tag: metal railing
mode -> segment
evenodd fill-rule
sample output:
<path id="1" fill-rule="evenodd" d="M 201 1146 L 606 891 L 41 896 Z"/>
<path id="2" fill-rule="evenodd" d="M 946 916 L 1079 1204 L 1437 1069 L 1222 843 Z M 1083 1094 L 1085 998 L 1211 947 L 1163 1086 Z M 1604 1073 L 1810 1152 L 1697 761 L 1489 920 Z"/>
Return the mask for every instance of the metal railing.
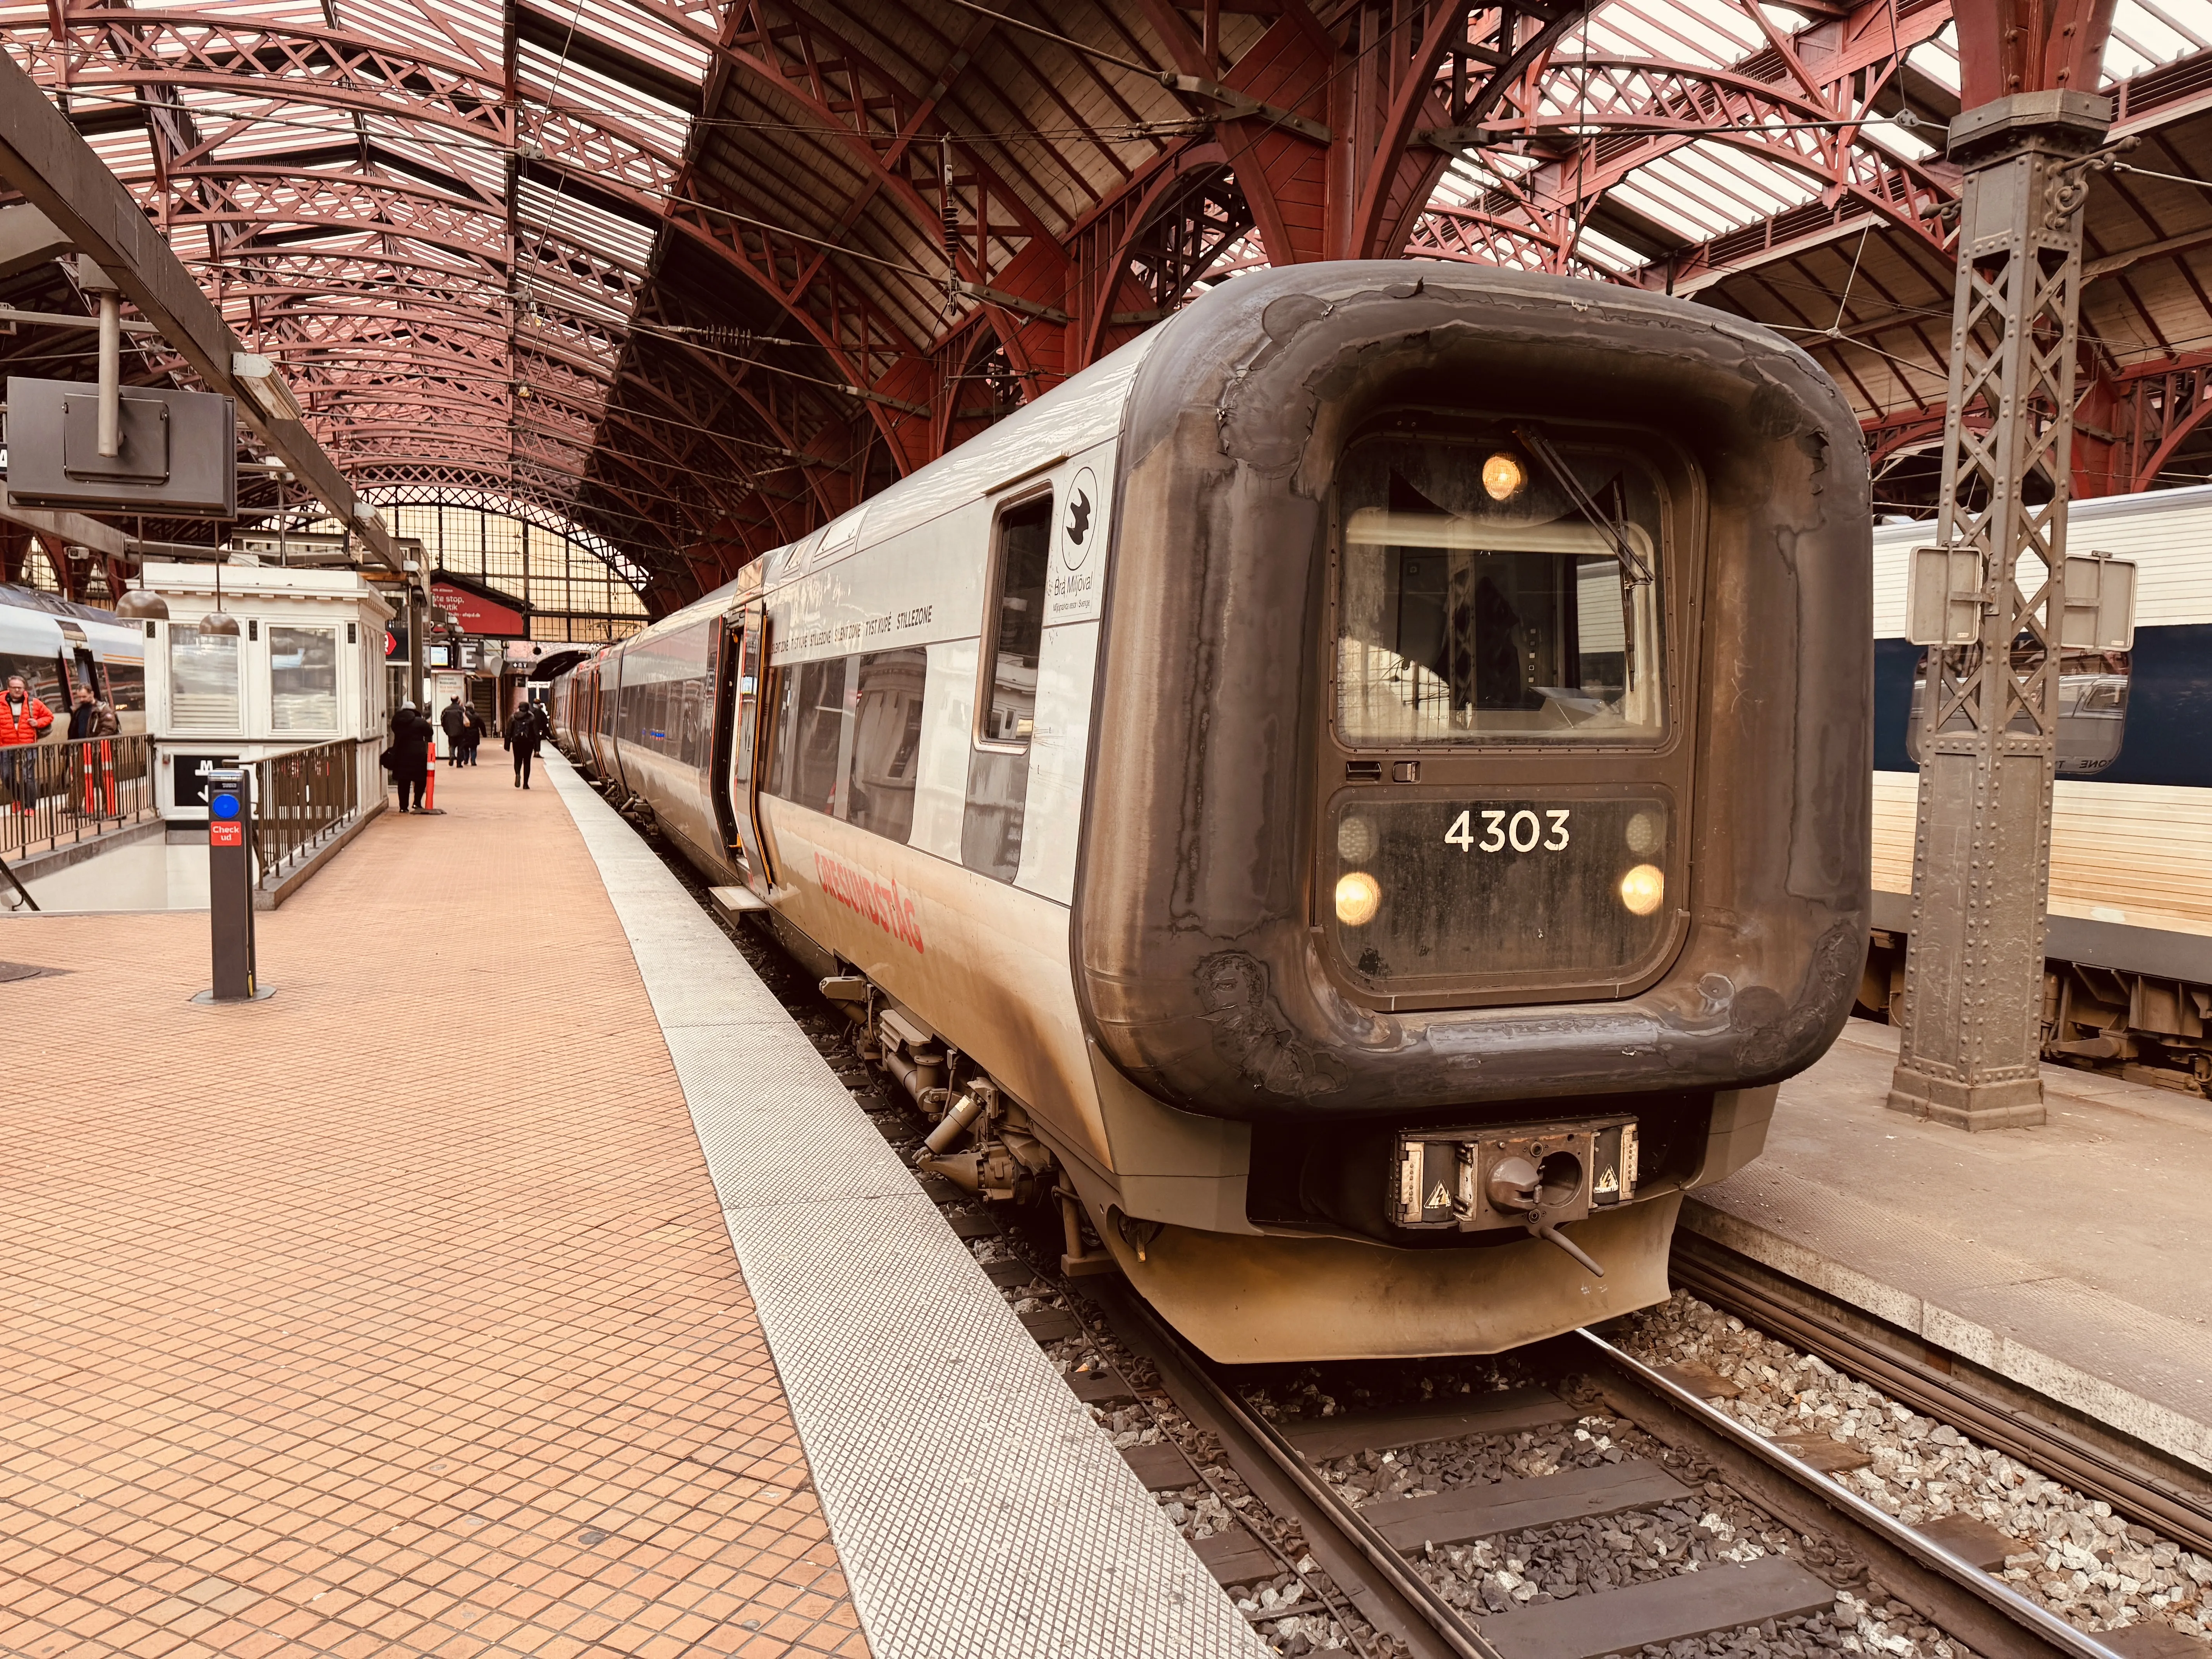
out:
<path id="1" fill-rule="evenodd" d="M 143 733 L 0 747 L 0 856 L 14 859 L 77 844 L 157 814 L 151 740 Z"/>
<path id="2" fill-rule="evenodd" d="M 375 769 L 372 747 L 381 747 L 384 738 L 343 738 L 253 762 L 254 832 L 259 885 L 267 886 L 353 822 L 371 798 L 382 798 L 381 772 Z"/>

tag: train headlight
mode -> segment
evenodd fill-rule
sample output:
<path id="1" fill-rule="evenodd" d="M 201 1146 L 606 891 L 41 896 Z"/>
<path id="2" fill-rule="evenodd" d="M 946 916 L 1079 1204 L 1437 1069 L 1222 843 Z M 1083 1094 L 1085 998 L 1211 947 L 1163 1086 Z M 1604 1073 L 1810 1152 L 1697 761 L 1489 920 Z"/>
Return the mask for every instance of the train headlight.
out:
<path id="1" fill-rule="evenodd" d="M 1374 877 L 1365 872 L 1353 872 L 1342 876 L 1336 884 L 1334 899 L 1336 912 L 1340 922 L 1347 927 L 1363 927 L 1373 920 L 1379 908 L 1381 895 L 1379 884 Z"/>
<path id="2" fill-rule="evenodd" d="M 1650 915 L 1659 908 L 1664 895 L 1664 879 L 1662 872 L 1652 864 L 1639 864 L 1630 870 L 1620 880 L 1618 889 L 1621 902 L 1631 913 L 1640 917 Z"/>
<path id="3" fill-rule="evenodd" d="M 1510 454 L 1500 453 L 1491 455 L 1483 464 L 1481 479 L 1484 489 L 1492 500 L 1502 502 L 1518 494 L 1525 485 L 1526 477 L 1524 470 L 1517 459 Z"/>

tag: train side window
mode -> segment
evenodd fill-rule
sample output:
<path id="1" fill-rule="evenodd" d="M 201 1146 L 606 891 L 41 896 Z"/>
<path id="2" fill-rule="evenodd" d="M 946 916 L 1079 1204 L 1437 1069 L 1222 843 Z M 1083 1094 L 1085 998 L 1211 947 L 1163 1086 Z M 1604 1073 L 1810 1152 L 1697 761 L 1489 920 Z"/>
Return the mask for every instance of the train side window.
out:
<path id="1" fill-rule="evenodd" d="M 695 769 L 707 764 L 707 711 L 710 699 L 708 682 L 702 678 L 694 677 L 684 682 L 683 763 Z"/>
<path id="2" fill-rule="evenodd" d="M 66 720 L 67 702 L 61 696 L 53 659 L 0 654 L 0 680 L 14 675 L 22 675 L 32 695 L 45 702 L 59 721 Z"/>
<path id="3" fill-rule="evenodd" d="M 1023 836 L 1029 751 L 1033 732 L 1054 500 L 1049 493 L 1015 503 L 998 518 L 979 663 L 976 731 L 969 760 L 962 840 L 963 865 L 997 879 L 1011 883 L 1018 873 Z"/>
<path id="4" fill-rule="evenodd" d="M 796 710 L 787 798 L 811 811 L 835 814 L 847 710 L 846 701 L 847 659 L 841 658 L 800 664 L 796 672 Z"/>
<path id="5" fill-rule="evenodd" d="M 766 753 L 755 758 L 755 768 L 761 776 L 763 791 L 771 797 L 788 799 L 788 759 L 792 748 L 791 734 L 795 708 L 796 673 L 784 666 L 769 669 L 764 696 L 768 715 L 762 736 Z"/>
<path id="6" fill-rule="evenodd" d="M 902 843 L 910 839 L 921 747 L 921 723 L 927 664 L 927 650 L 915 647 L 867 654 L 860 659 L 855 695 L 855 724 L 847 787 L 848 819 L 853 825 Z"/>
<path id="7" fill-rule="evenodd" d="M 111 659 L 105 665 L 111 703 L 119 715 L 127 713 L 143 714 L 145 708 L 145 687 L 144 671 L 142 664 Z"/>
<path id="8" fill-rule="evenodd" d="M 1033 726 L 1048 561 L 1053 496 L 1048 494 L 1020 503 L 1006 511 L 998 520 L 995 554 L 987 606 L 980 675 L 978 740 L 1012 751 L 1028 748 Z"/>
<path id="9" fill-rule="evenodd" d="M 2061 659 L 2055 773 L 2063 778 L 2091 776 L 2108 768 L 2118 757 L 2124 742 L 2130 697 L 2132 656 L 2127 652 L 2066 651 Z M 1929 653 L 1923 652 L 1916 672 L 1905 732 L 1905 750 L 1914 767 L 1922 764 L 1920 732 Z M 2030 665 L 2030 652 L 2016 653 L 2015 669 L 2024 672 Z M 1967 725 L 1963 714 L 1952 722 L 1961 730 Z"/>

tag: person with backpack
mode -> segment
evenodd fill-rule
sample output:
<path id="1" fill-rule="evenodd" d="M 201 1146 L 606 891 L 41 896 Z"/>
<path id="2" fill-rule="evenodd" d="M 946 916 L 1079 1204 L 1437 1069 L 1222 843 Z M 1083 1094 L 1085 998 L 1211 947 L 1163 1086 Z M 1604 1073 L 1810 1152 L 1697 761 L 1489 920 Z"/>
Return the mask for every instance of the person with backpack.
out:
<path id="1" fill-rule="evenodd" d="M 519 706 L 508 720 L 504 743 L 514 757 L 515 787 L 529 789 L 532 762 L 542 742 L 550 735 L 550 726 L 541 704 L 526 701 Z"/>

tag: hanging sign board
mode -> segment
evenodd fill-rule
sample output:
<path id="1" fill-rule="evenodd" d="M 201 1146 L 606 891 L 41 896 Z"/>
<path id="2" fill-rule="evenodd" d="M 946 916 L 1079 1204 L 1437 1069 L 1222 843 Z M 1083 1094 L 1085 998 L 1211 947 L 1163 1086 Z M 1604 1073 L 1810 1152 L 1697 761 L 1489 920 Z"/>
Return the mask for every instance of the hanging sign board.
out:
<path id="1" fill-rule="evenodd" d="M 109 457 L 98 453 L 98 387 L 87 381 L 45 380 L 10 375 L 7 381 L 7 487 L 9 498 L 26 507 L 235 519 L 237 423 L 234 400 L 221 395 L 155 387 L 126 387 L 121 396 L 118 454 Z"/>

